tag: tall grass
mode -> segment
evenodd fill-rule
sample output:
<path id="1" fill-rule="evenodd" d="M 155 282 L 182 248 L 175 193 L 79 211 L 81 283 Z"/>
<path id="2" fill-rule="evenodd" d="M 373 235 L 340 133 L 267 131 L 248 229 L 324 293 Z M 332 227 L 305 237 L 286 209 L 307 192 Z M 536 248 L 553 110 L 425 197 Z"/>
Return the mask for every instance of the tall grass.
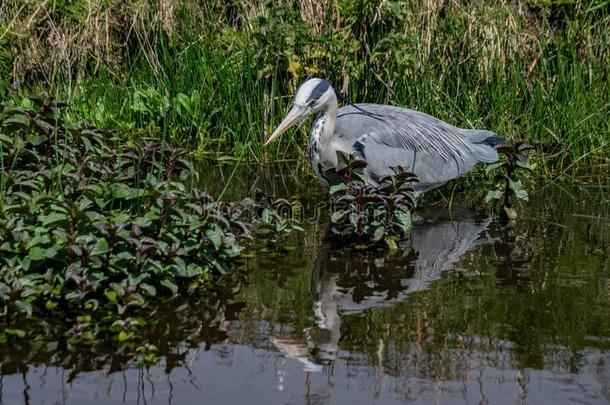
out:
<path id="1" fill-rule="evenodd" d="M 297 85 L 311 75 L 328 77 L 336 88 L 347 93 L 352 101 L 390 103 L 415 108 L 464 127 L 485 127 L 506 136 L 516 135 L 542 147 L 548 158 L 544 167 L 552 174 L 560 170 L 593 166 L 608 171 L 610 143 L 610 87 L 610 3 L 605 0 L 578 1 L 532 0 L 482 2 L 452 1 L 344 0 L 338 1 L 288 0 L 280 3 L 261 0 L 196 1 L 143 0 L 124 3 L 118 0 L 90 1 L 4 1 L 0 7 L 0 86 L 5 98 L 41 88 L 70 101 L 72 117 L 85 118 L 98 125 L 118 127 L 126 136 L 162 138 L 190 146 L 201 156 L 262 160 L 305 157 L 305 129 L 296 136 L 287 136 L 267 154 L 261 147 L 263 139 L 281 118 Z"/>

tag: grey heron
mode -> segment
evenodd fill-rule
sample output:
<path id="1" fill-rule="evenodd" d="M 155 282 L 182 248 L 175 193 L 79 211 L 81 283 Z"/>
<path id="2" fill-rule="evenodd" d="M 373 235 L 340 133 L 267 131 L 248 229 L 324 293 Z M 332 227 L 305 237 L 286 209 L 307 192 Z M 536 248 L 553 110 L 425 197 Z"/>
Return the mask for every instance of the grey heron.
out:
<path id="1" fill-rule="evenodd" d="M 416 191 L 423 192 L 441 185 L 468 172 L 478 163 L 498 161 L 496 145 L 504 143 L 504 139 L 496 134 L 486 130 L 458 128 L 422 112 L 396 106 L 373 104 L 350 104 L 338 109 L 336 92 L 326 79 L 312 78 L 303 83 L 298 90 L 289 113 L 266 141 L 265 147 L 292 126 L 301 122 L 311 114 L 318 113 L 309 138 L 309 155 L 313 170 L 322 184 L 328 187 L 336 181 L 327 171 L 337 167 L 338 162 L 337 151 L 355 155 L 366 162 L 365 174 L 375 181 L 393 174 L 393 167 L 401 166 L 417 175 L 419 182 L 415 187 Z"/>

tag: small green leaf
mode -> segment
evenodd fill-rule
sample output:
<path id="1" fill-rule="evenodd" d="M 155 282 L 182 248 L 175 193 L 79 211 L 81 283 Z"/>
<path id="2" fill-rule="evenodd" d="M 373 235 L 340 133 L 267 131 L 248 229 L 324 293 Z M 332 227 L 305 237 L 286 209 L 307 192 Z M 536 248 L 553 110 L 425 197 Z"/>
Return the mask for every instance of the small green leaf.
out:
<path id="1" fill-rule="evenodd" d="M 485 171 L 487 175 L 488 174 L 496 169 L 505 165 L 505 162 L 494 162 L 496 163 L 489 164 L 485 167 Z"/>
<path id="2" fill-rule="evenodd" d="M 517 195 L 522 189 L 522 184 L 519 178 L 518 178 L 514 175 L 509 177 L 508 176 L 509 182 L 509 186 Z"/>
<path id="3" fill-rule="evenodd" d="M 127 332 L 123 330 L 124 331 L 120 331 L 118 335 L 118 341 L 121 342 L 121 343 L 131 339 L 134 337 L 134 333 L 132 332 Z"/>
<path id="4" fill-rule="evenodd" d="M 406 233 L 410 231 L 412 227 L 412 220 L 411 215 L 409 212 L 401 211 L 397 211 L 394 215 L 396 225 L 400 228 L 403 233 Z"/>
<path id="5" fill-rule="evenodd" d="M 171 291 L 172 294 L 177 294 L 178 292 L 178 286 L 166 278 L 159 283 L 163 286 L 167 288 Z"/>
<path id="6" fill-rule="evenodd" d="M 529 196 L 527 191 L 523 189 L 519 189 L 515 194 L 518 199 L 525 201 L 529 201 Z"/>
<path id="7" fill-rule="evenodd" d="M 495 189 L 497 190 L 492 190 L 488 192 L 485 198 L 485 203 L 490 203 L 491 201 L 495 201 L 500 199 L 501 198 L 503 194 L 501 190 L 499 190 Z"/>
<path id="8" fill-rule="evenodd" d="M 33 297 L 31 297 L 27 300 L 23 301 L 17 301 L 15 304 L 19 312 L 25 313 L 29 316 L 32 316 L 33 310 L 33 308 L 31 300 Z"/>
<path id="9" fill-rule="evenodd" d="M 46 259 L 45 254 L 45 250 L 40 247 L 36 246 L 31 248 L 30 249 L 28 253 L 29 259 L 32 261 L 38 261 Z"/>
<path id="10" fill-rule="evenodd" d="M 271 210 L 267 208 L 265 208 L 262 213 L 261 218 L 263 222 L 267 223 L 271 223 L 273 219 Z"/>
<path id="11" fill-rule="evenodd" d="M 392 238 L 386 238 L 385 241 L 390 251 L 394 251 L 398 250 L 398 247 L 395 240 Z"/>
<path id="12" fill-rule="evenodd" d="M 333 195 L 341 191 L 347 190 L 346 189 L 347 187 L 345 183 L 339 183 L 332 186 L 331 187 L 329 191 L 330 195 Z"/>
<path id="13" fill-rule="evenodd" d="M 529 163 L 527 157 L 524 158 L 526 159 L 522 159 L 521 156 L 517 161 L 517 166 L 521 168 L 525 169 L 532 172 L 534 171 L 534 169 Z"/>
<path id="14" fill-rule="evenodd" d="M 105 289 L 104 294 L 108 300 L 112 303 L 116 302 L 117 298 L 117 294 L 115 291 L 111 290 L 106 290 Z"/>
<path id="15" fill-rule="evenodd" d="M 359 221 L 360 217 L 357 213 L 353 212 L 352 211 L 349 215 L 349 219 L 350 223 L 354 226 L 357 226 Z"/>
<path id="16" fill-rule="evenodd" d="M 80 315 L 82 316 L 77 316 L 77 318 L 76 318 L 78 323 L 86 324 L 91 323 L 92 318 L 91 317 L 90 315 Z"/>
<path id="17" fill-rule="evenodd" d="M 46 137 L 38 135 L 39 134 L 32 133 L 27 136 L 27 140 L 31 145 L 36 146 L 37 146 L 41 144 L 45 141 L 46 141 Z"/>
<path id="18" fill-rule="evenodd" d="M 156 296 L 157 292 L 155 287 L 149 284 L 143 283 L 138 286 L 145 291 L 149 296 Z"/>
<path id="19" fill-rule="evenodd" d="M 17 336 L 16 337 L 22 338 L 26 335 L 25 331 L 24 331 L 20 329 L 11 328 L 8 328 L 4 330 L 7 335 Z"/>
<path id="20" fill-rule="evenodd" d="M 109 247 L 108 242 L 105 238 L 101 238 L 97 240 L 95 245 L 91 253 L 92 256 L 96 256 L 103 255 L 109 252 Z"/>
<path id="21" fill-rule="evenodd" d="M 219 250 L 222 245 L 222 233 L 219 227 L 215 227 L 207 230 L 205 234 L 206 234 L 207 238 L 211 241 L 214 246 L 215 250 Z"/>
<path id="22" fill-rule="evenodd" d="M 50 300 L 47 300 L 45 304 L 46 309 L 50 311 L 57 307 L 58 303 Z"/>
<path id="23" fill-rule="evenodd" d="M 44 253 L 45 258 L 50 259 L 52 259 L 56 257 L 58 253 L 57 249 L 54 248 L 54 247 L 50 247 L 46 249 Z"/>
<path id="24" fill-rule="evenodd" d="M 373 241 L 376 242 L 380 241 L 384 236 L 385 234 L 385 227 L 381 226 L 378 226 L 375 230 L 373 236 Z"/>
<path id="25" fill-rule="evenodd" d="M 515 220 L 517 217 L 517 210 L 513 207 L 503 207 L 505 213 L 508 220 Z"/>
<path id="26" fill-rule="evenodd" d="M 44 216 L 41 217 L 42 222 L 42 226 L 46 227 L 50 227 L 64 223 L 68 222 L 68 217 L 65 213 L 56 212 L 48 215 Z"/>
<path id="27" fill-rule="evenodd" d="M 346 212 L 342 210 L 338 210 L 340 211 L 335 211 L 331 216 L 331 222 L 334 223 L 342 222 L 346 214 Z"/>
<path id="28" fill-rule="evenodd" d="M 16 114 L 11 117 L 3 120 L 3 122 L 4 126 L 16 128 L 26 128 L 30 121 L 30 119 L 27 115 L 23 114 Z"/>

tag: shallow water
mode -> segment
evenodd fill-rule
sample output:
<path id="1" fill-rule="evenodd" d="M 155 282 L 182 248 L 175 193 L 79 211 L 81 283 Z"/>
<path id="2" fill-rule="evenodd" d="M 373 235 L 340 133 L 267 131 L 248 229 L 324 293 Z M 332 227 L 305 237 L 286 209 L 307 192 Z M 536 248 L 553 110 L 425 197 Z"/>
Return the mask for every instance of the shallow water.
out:
<path id="1" fill-rule="evenodd" d="M 159 348 L 158 361 L 150 368 L 141 367 L 134 359 L 108 348 L 92 348 L 91 352 L 73 351 L 57 340 L 36 349 L 16 347 L 0 356 L 0 404 L 210 403 L 311 404 L 427 403 L 557 404 L 568 403 L 602 404 L 610 402 L 610 205 L 607 189 L 597 187 L 548 187 L 535 193 L 514 227 L 502 227 L 490 218 L 463 207 L 421 209 L 410 239 L 394 253 L 349 249 L 329 239 L 325 220 L 307 221 L 307 231 L 290 241 L 291 251 L 259 253 L 247 259 L 235 283 L 206 302 L 190 303 L 177 312 L 175 303 L 151 313 L 150 341 Z M 260 186 L 281 195 L 288 192 L 283 186 L 262 181 Z M 237 187 L 253 183 L 252 178 L 236 176 Z M 316 198 L 303 201 L 307 207 L 316 206 Z M 303 183 L 295 191 L 305 194 Z"/>

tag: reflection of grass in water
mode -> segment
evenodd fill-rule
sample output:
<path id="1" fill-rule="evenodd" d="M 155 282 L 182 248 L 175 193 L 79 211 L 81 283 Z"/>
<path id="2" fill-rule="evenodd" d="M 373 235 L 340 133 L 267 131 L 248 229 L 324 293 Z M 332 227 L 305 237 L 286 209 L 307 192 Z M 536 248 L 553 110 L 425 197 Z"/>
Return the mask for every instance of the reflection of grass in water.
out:
<path id="1" fill-rule="evenodd" d="M 239 296 L 248 303 L 239 316 L 244 323 L 246 333 L 249 327 L 255 328 L 256 324 L 249 324 L 249 320 L 264 320 L 269 322 L 269 326 L 288 324 L 298 336 L 303 329 L 312 326 L 312 300 L 310 291 L 311 281 L 311 267 L 307 264 L 307 260 L 312 254 L 312 238 L 308 238 L 306 233 L 303 238 L 293 251 L 281 256 L 275 255 L 267 256 L 259 254 L 248 260 L 247 284 Z"/>

